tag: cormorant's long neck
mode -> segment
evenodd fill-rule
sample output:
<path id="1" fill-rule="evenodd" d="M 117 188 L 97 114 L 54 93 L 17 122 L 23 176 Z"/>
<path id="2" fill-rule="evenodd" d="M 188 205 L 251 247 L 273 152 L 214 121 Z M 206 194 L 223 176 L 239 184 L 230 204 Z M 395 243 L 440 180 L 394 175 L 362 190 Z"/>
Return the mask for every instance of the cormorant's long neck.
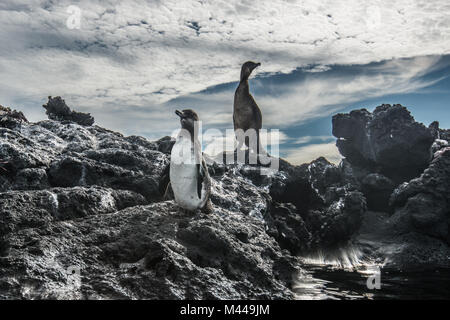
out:
<path id="1" fill-rule="evenodd" d="M 239 88 L 240 91 L 245 94 L 250 94 L 249 92 L 249 88 L 248 77 L 246 78 L 244 78 L 240 81 Z"/>

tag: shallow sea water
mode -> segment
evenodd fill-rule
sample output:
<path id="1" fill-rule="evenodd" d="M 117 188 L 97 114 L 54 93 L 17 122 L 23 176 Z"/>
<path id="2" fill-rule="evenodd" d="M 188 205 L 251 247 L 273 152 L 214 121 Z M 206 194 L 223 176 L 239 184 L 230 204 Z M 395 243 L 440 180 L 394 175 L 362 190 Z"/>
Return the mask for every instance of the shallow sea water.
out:
<path id="1" fill-rule="evenodd" d="M 349 300 L 358 299 L 450 299 L 450 268 L 439 268 L 427 270 L 405 271 L 394 270 L 384 268 L 382 264 L 377 264 L 370 261 L 364 261 L 360 259 L 361 254 L 358 250 L 346 248 L 332 254 L 325 255 L 321 253 L 303 258 L 302 271 L 298 276 L 294 289 L 297 299 L 319 300 L 326 299 L 345 299 Z M 373 287 L 378 276 L 379 282 L 379 289 Z M 368 279 L 373 288 L 367 287 Z"/>

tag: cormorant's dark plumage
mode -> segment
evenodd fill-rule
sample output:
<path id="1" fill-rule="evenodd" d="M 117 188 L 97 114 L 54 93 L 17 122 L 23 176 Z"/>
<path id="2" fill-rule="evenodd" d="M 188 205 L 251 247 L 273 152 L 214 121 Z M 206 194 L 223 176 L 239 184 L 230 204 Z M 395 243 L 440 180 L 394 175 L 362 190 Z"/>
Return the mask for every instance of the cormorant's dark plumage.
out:
<path id="1" fill-rule="evenodd" d="M 233 116 L 234 130 L 241 129 L 245 132 L 249 129 L 256 129 L 258 149 L 260 145 L 259 140 L 259 131 L 262 127 L 262 115 L 260 110 L 252 95 L 250 93 L 248 79 L 252 71 L 261 64 L 250 61 L 243 63 L 241 70 L 240 82 L 238 87 L 235 92 Z M 239 140 L 239 145 L 241 146 L 243 142 Z M 246 145 L 247 141 L 245 141 Z"/>

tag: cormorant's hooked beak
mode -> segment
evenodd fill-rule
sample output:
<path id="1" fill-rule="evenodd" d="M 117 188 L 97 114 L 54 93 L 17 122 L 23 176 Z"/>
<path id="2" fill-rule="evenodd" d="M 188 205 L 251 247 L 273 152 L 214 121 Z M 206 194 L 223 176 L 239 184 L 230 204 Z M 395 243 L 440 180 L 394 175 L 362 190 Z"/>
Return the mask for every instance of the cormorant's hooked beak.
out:
<path id="1" fill-rule="evenodd" d="M 261 63 L 252 63 L 254 64 L 250 66 L 248 70 L 250 71 L 248 72 L 251 72 L 255 69 L 261 65 Z"/>
<path id="2" fill-rule="evenodd" d="M 176 116 L 177 115 L 181 118 L 183 119 L 184 117 L 184 115 L 181 111 L 177 110 L 175 112 Z"/>

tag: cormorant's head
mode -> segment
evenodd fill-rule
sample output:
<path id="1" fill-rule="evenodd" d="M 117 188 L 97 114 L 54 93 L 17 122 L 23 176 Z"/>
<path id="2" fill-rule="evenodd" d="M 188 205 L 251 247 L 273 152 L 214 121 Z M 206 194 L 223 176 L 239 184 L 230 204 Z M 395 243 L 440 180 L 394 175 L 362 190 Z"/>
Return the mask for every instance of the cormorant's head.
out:
<path id="1" fill-rule="evenodd" d="M 241 81 L 246 80 L 247 80 L 253 70 L 257 67 L 261 65 L 261 63 L 256 63 L 251 61 L 247 61 L 242 65 L 241 72 Z"/>
<path id="2" fill-rule="evenodd" d="M 196 112 L 191 109 L 186 109 L 181 111 L 177 110 L 174 112 L 180 117 L 180 121 L 182 128 L 188 130 L 189 132 L 193 132 L 194 128 L 195 121 L 199 121 L 199 118 Z"/>

